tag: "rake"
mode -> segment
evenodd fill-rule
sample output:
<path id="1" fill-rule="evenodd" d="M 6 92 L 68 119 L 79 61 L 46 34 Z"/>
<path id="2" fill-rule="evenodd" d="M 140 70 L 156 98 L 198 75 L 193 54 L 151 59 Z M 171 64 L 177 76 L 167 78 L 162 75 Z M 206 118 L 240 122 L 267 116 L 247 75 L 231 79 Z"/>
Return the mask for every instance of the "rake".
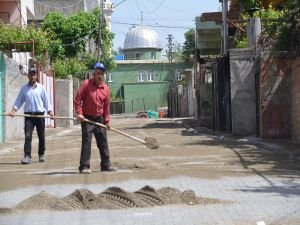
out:
<path id="1" fill-rule="evenodd" d="M 111 127 L 109 130 L 111 130 L 122 135 L 132 139 L 140 143 L 145 145 L 147 148 L 152 149 L 157 149 L 159 148 L 159 144 L 157 140 L 153 137 L 149 136 L 144 138 L 144 140 L 143 140 L 119 130 Z M 45 115 L 39 115 L 21 114 L 15 114 L 14 116 L 24 117 L 43 118 L 52 118 L 51 116 Z M 103 124 L 86 119 L 84 119 L 85 122 L 99 126 L 107 129 L 107 127 Z M 54 116 L 53 119 L 62 119 L 73 120 L 77 120 L 77 118 L 70 117 Z M 10 116 L 6 113 L 4 113 L 0 115 L 3 116 Z"/>

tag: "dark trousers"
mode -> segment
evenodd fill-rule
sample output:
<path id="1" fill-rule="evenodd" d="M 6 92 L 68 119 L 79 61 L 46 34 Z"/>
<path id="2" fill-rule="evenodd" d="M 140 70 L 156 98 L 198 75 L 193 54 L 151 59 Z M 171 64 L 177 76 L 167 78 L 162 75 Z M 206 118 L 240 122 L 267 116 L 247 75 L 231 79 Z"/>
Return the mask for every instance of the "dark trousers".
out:
<path id="1" fill-rule="evenodd" d="M 82 136 L 82 143 L 81 150 L 80 163 L 79 170 L 88 169 L 90 168 L 91 150 L 92 135 L 94 134 L 99 151 L 101 160 L 100 167 L 105 169 L 110 167 L 110 160 L 108 144 L 107 137 L 106 129 L 99 126 L 95 125 L 85 122 L 83 122 L 82 124 L 81 122 Z M 103 117 L 92 117 L 85 115 L 85 118 L 96 122 L 103 123 Z"/>
<path id="2" fill-rule="evenodd" d="M 45 119 L 43 118 L 39 118 L 25 117 L 25 129 L 24 127 L 25 133 L 25 137 L 24 152 L 24 156 L 30 156 L 31 158 L 32 142 L 32 136 L 34 128 L 36 127 L 38 138 L 39 139 L 38 152 L 39 155 L 44 155 L 45 153 Z"/>

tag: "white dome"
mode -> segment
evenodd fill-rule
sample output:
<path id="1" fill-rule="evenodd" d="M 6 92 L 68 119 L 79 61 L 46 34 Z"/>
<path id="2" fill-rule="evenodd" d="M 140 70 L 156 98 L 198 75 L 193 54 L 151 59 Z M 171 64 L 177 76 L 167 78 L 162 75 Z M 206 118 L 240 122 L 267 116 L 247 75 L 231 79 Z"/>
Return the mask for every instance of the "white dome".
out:
<path id="1" fill-rule="evenodd" d="M 124 49 L 146 48 L 152 48 L 161 49 L 161 44 L 160 39 L 158 33 L 154 30 L 148 27 L 143 26 L 139 26 L 132 29 L 128 32 L 127 31 L 126 37 L 124 43 Z"/>

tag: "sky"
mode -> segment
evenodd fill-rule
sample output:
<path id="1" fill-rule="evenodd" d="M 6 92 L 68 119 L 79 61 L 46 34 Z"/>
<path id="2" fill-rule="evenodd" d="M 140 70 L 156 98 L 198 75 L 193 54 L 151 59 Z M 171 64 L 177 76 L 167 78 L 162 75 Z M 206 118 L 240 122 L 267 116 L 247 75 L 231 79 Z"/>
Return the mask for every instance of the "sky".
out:
<path id="1" fill-rule="evenodd" d="M 195 28 L 195 17 L 200 15 L 204 12 L 212 12 L 221 11 L 221 6 L 218 0 L 152 0 L 113 0 L 114 5 L 116 6 L 112 15 L 112 22 L 111 27 L 112 31 L 115 35 L 113 49 L 116 50 L 120 47 L 123 48 L 126 33 L 130 30 L 128 29 L 135 24 L 141 24 L 141 18 L 143 18 L 143 25 L 149 25 L 159 33 L 162 46 L 165 49 L 167 45 L 167 40 L 168 34 L 172 34 L 174 38 L 173 43 L 177 42 L 182 45 L 185 41 L 184 34 L 189 28 Z"/>

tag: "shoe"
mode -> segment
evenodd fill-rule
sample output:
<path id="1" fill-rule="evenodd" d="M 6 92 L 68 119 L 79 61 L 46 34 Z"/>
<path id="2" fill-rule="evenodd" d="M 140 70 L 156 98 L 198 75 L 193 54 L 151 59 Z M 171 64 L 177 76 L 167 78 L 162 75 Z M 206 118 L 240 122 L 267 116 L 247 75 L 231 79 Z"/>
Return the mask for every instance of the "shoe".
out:
<path id="1" fill-rule="evenodd" d="M 31 164 L 32 160 L 30 156 L 25 156 L 24 159 L 21 160 L 21 163 L 24 164 Z"/>
<path id="2" fill-rule="evenodd" d="M 113 167 L 109 167 L 107 168 L 101 168 L 101 172 L 116 172 L 117 170 L 117 169 Z"/>
<path id="3" fill-rule="evenodd" d="M 89 169 L 85 169 L 78 171 L 82 174 L 90 174 L 93 172 Z"/>
<path id="4" fill-rule="evenodd" d="M 40 155 L 39 158 L 39 162 L 45 162 L 46 160 L 45 155 Z"/>

